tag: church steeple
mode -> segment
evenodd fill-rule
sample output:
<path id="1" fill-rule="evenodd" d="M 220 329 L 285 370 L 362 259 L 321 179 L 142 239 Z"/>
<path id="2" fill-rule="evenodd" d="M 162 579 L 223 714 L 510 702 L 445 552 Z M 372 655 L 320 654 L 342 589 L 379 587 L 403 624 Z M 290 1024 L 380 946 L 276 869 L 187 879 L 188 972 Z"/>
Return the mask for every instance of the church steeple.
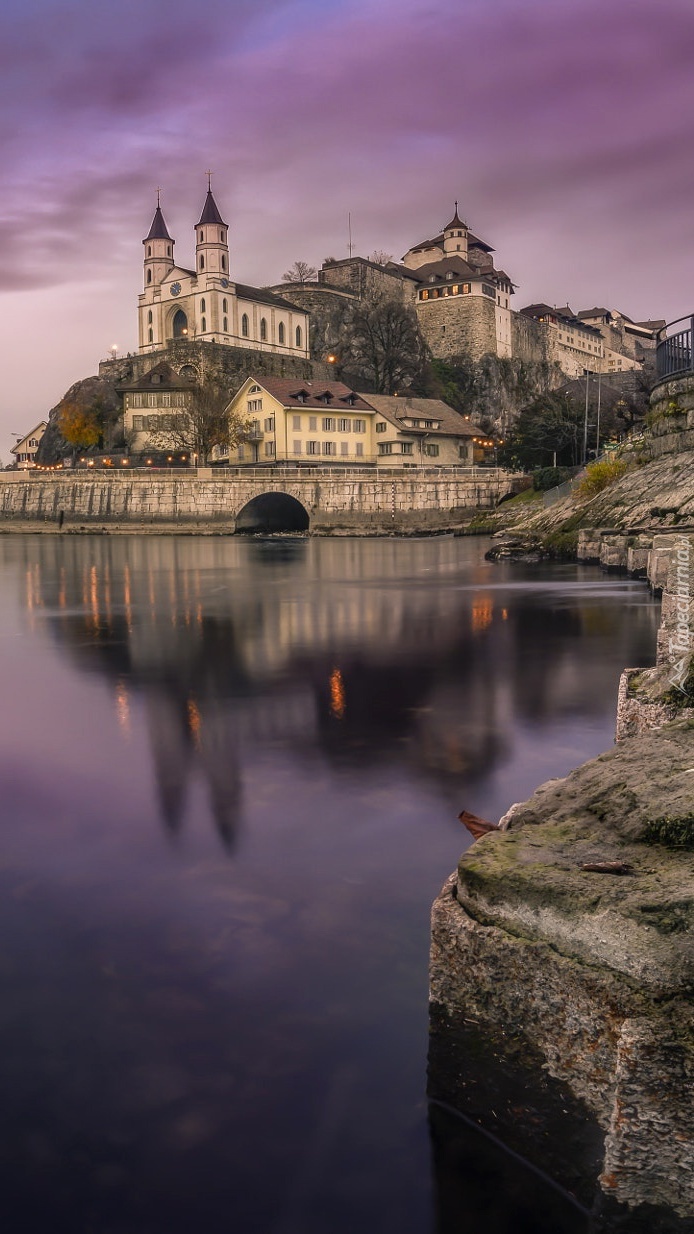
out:
<path id="1" fill-rule="evenodd" d="M 152 284 L 159 284 L 174 265 L 173 249 L 175 243 L 169 234 L 160 205 L 160 190 L 157 190 L 157 205 L 149 232 L 143 243 L 145 247 L 144 266 L 144 275 L 145 287 Z"/>
<path id="2" fill-rule="evenodd" d="M 208 172 L 208 190 L 200 218 L 196 226 L 196 271 L 199 277 L 205 274 L 229 277 L 228 226 L 222 218 L 211 190 L 211 173 Z"/>

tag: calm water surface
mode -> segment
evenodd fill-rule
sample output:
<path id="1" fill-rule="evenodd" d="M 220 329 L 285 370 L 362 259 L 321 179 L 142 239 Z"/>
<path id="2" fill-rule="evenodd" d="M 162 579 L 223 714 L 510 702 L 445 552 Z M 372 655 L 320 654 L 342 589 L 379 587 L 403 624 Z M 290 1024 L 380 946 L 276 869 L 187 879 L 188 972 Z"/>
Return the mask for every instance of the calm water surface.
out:
<path id="1" fill-rule="evenodd" d="M 0 541 L 1 822 L 0 875 L 0 1217 L 10 1234 L 357 1234 L 430 1234 L 434 1208 L 425 1102 L 429 906 L 467 841 L 455 818 L 463 807 L 493 819 L 549 776 L 560 775 L 612 742 L 618 676 L 623 666 L 653 663 L 658 610 L 643 584 L 604 577 L 595 567 L 488 565 L 481 540 L 245 540 L 217 538 L 11 536 Z"/>

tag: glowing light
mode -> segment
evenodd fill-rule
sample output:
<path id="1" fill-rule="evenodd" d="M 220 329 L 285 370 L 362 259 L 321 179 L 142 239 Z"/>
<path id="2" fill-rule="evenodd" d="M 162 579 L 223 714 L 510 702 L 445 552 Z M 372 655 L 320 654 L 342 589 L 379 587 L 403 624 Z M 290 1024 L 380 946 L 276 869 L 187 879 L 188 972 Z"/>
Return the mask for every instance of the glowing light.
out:
<path id="1" fill-rule="evenodd" d="M 493 602 L 491 596 L 487 594 L 482 594 L 474 599 L 472 609 L 472 629 L 475 633 L 480 632 L 489 627 L 493 619 Z"/>
<path id="2" fill-rule="evenodd" d="M 331 674 L 329 683 L 330 689 L 330 712 L 337 719 L 343 719 L 346 708 L 346 697 L 344 683 L 342 675 L 339 669 L 335 668 Z"/>

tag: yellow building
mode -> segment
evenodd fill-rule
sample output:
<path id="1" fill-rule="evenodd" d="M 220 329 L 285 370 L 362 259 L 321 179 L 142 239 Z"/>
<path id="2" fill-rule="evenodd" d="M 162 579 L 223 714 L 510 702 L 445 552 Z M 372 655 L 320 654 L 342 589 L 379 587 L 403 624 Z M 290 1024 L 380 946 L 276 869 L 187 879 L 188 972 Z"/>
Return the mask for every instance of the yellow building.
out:
<path id="1" fill-rule="evenodd" d="M 361 396 L 377 411 L 374 428 L 377 455 L 376 460 L 379 467 L 409 466 L 428 467 L 470 465 L 474 462 L 473 453 L 476 432 L 465 418 L 441 400 L 412 397 L 365 394 Z"/>
<path id="2" fill-rule="evenodd" d="M 39 444 L 47 427 L 47 421 L 41 421 L 27 434 L 16 442 L 10 451 L 15 457 L 15 465 L 20 470 L 33 469 L 36 465 L 35 459 Z"/>
<path id="3" fill-rule="evenodd" d="M 375 410 L 364 398 L 342 383 L 266 377 L 259 378 L 249 377 L 228 405 L 230 415 L 237 416 L 248 424 L 245 441 L 229 452 L 229 465 L 263 465 L 286 464 L 340 466 L 375 464 L 374 428 Z"/>

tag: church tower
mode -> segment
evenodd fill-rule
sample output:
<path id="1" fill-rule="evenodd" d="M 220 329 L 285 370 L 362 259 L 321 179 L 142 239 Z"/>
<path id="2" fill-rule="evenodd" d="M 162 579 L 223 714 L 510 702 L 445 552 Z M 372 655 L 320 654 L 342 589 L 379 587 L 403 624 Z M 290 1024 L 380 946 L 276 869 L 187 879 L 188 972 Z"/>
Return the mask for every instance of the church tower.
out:
<path id="1" fill-rule="evenodd" d="M 174 266 L 174 259 L 173 254 L 174 242 L 170 236 L 161 210 L 158 190 L 157 195 L 157 206 L 148 235 L 143 241 L 145 251 L 144 258 L 144 284 L 145 288 L 159 285 Z"/>
<path id="2" fill-rule="evenodd" d="M 458 213 L 458 204 L 456 200 L 454 216 L 450 223 L 446 226 L 443 233 L 444 241 L 443 246 L 445 256 L 456 255 L 467 261 L 468 257 L 468 228 L 466 223 L 460 220 Z"/>
<path id="3" fill-rule="evenodd" d="M 208 275 L 229 279 L 228 225 L 223 221 L 211 191 L 211 183 L 208 175 L 208 191 L 199 222 L 196 226 L 196 262 L 195 267 L 198 278 Z"/>

